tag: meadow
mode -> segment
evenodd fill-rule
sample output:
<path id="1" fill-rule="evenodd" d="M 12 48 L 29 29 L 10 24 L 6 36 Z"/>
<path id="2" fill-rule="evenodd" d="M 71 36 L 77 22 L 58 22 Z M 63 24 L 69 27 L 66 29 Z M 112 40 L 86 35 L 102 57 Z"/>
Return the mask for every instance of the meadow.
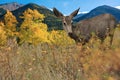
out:
<path id="1" fill-rule="evenodd" d="M 120 57 L 120 30 L 118 26 L 115 31 L 114 38 L 112 46 L 109 45 L 110 39 L 108 36 L 103 44 L 101 44 L 99 39 L 94 35 L 93 36 L 88 43 L 84 46 L 80 45 L 81 44 L 76 45 L 74 41 L 68 37 L 64 31 L 56 31 L 54 30 L 50 32 L 47 31 L 46 26 L 47 25 L 42 24 L 42 30 L 38 28 L 37 29 L 39 23 L 35 20 L 35 22 L 30 19 L 26 18 L 29 20 L 25 20 L 21 26 L 21 31 L 18 33 L 15 32 L 15 36 L 17 35 L 21 40 L 19 44 L 16 39 L 13 35 L 14 29 L 13 31 L 4 30 L 2 26 L 8 26 L 6 25 L 0 25 L 1 30 L 0 31 L 1 36 L 0 43 L 0 80 L 120 80 L 120 61 L 119 63 Z M 37 35 L 40 31 L 42 36 L 37 36 Z M 29 21 L 33 24 L 27 24 L 25 23 L 29 23 L 25 21 Z M 35 33 L 30 32 L 33 30 L 37 30 L 36 31 Z M 31 28 L 28 26 L 33 26 L 33 25 L 36 26 Z M 6 33 L 6 31 L 8 31 L 9 35 L 4 33 Z M 28 31 L 31 36 L 28 36 Z M 26 15 L 24 16 L 29 16 L 31 19 L 30 15 Z M 36 15 L 41 17 L 41 15 Z M 24 27 L 27 26 L 27 29 Z M 48 38 L 44 37 L 47 36 Z M 35 13 L 37 13 L 36 10 Z M 27 32 L 24 31 L 27 30 Z M 35 36 L 32 35 L 34 34 Z"/>
<path id="2" fill-rule="evenodd" d="M 109 45 L 109 37 L 107 38 L 106 39 L 104 44 L 102 46 L 100 43 L 99 39 L 93 38 L 90 41 L 87 45 L 83 46 L 77 45 L 74 43 L 70 45 L 64 46 L 59 46 L 43 43 L 45 44 L 34 45 L 30 45 L 26 43 L 23 44 L 19 46 L 14 39 L 10 39 L 7 44 L 3 47 L 0 48 L 0 80 L 119 80 L 120 78 L 120 61 L 119 63 L 120 57 L 120 33 L 118 28 L 115 33 L 113 44 L 110 48 Z"/>

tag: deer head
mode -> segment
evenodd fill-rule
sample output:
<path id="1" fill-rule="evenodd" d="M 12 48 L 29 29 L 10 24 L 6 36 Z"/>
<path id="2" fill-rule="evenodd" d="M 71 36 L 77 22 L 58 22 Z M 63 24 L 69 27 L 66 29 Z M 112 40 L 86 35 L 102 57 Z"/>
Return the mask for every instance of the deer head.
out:
<path id="1" fill-rule="evenodd" d="M 59 11 L 55 8 L 53 8 L 53 11 L 56 17 L 60 18 L 62 21 L 63 29 L 68 33 L 66 34 L 72 33 L 72 22 L 73 16 L 74 18 L 77 14 L 80 8 L 71 13 L 69 16 L 65 16 Z"/>

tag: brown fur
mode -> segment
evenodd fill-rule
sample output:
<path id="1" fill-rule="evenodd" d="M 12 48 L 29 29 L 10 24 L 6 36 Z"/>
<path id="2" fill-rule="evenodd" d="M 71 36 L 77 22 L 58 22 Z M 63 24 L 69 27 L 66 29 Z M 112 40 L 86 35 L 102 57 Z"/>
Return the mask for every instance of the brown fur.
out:
<path id="1" fill-rule="evenodd" d="M 73 26 L 71 22 L 73 17 L 76 16 L 79 10 L 79 9 L 73 12 L 73 13 L 66 17 L 67 16 L 63 16 L 63 14 L 59 12 L 55 7 L 53 10 L 53 11 L 57 17 L 61 18 L 62 20 L 63 26 L 66 31 L 70 37 L 76 41 L 76 43 L 80 42 L 84 44 L 83 45 L 88 42 L 89 42 L 90 37 L 91 39 L 91 34 L 94 33 L 95 33 L 96 36 L 101 39 L 102 44 L 103 43 L 105 38 L 107 37 L 105 36 L 110 36 L 111 39 L 110 44 L 112 44 L 113 39 L 114 31 L 116 27 L 116 19 L 110 14 L 102 14 L 98 16 L 88 19 L 83 20 L 79 22 L 74 25 Z"/>

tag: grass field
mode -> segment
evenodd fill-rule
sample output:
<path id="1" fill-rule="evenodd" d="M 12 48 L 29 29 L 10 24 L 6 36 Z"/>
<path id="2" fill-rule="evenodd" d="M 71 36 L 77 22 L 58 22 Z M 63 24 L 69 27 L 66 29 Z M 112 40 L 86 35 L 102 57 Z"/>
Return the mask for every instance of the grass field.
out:
<path id="1" fill-rule="evenodd" d="M 109 37 L 107 38 L 106 39 L 103 45 L 101 45 L 99 39 L 91 39 L 89 43 L 87 45 L 83 46 L 78 45 L 74 44 L 67 46 L 58 46 L 46 44 L 40 44 L 36 46 L 30 45 L 26 43 L 23 44 L 19 46 L 17 45 L 16 41 L 12 40 L 9 40 L 7 45 L 3 46 L 5 47 L 0 47 L 0 80 L 120 80 L 120 31 L 118 28 L 115 33 L 113 44 L 112 46 L 109 46 Z"/>

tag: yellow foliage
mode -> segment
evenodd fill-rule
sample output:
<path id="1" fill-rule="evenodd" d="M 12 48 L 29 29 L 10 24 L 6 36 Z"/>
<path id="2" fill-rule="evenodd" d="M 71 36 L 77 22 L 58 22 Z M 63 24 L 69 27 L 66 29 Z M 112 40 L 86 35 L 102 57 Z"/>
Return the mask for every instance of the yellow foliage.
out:
<path id="1" fill-rule="evenodd" d="M 7 39 L 6 33 L 4 29 L 4 25 L 1 21 L 0 24 L 0 37 L 1 35 L 0 40 L 0 46 L 5 44 Z"/>
<path id="2" fill-rule="evenodd" d="M 63 45 L 61 46 L 65 45 L 69 45 L 75 43 L 73 40 L 68 37 L 64 31 L 54 31 L 54 30 L 50 32 L 47 31 L 47 25 L 42 22 L 44 19 L 46 17 L 42 14 L 40 14 L 37 10 L 33 10 L 29 9 L 24 12 L 22 17 L 24 20 L 20 27 L 19 37 L 21 41 L 19 42 L 21 43 L 26 42 L 34 44 L 43 43 L 50 43 L 56 45 Z"/>
<path id="3" fill-rule="evenodd" d="M 44 18 L 44 15 L 40 14 L 37 10 L 33 10 L 29 9 L 23 13 L 23 17 L 21 17 L 25 19 L 24 20 L 20 28 L 20 32 L 18 33 L 20 33 L 19 37 L 21 41 L 21 43 L 26 42 L 34 44 L 42 43 L 46 42 L 50 42 L 49 41 L 47 38 L 48 38 L 47 25 L 43 23 L 42 22 Z"/>
<path id="4" fill-rule="evenodd" d="M 7 13 L 5 14 L 4 21 L 5 28 L 6 34 L 8 37 L 13 36 L 14 36 L 15 31 L 16 33 L 16 28 L 17 22 L 16 18 L 11 12 L 7 10 Z"/>
<path id="5" fill-rule="evenodd" d="M 117 80 L 112 77 L 109 77 L 108 80 Z"/>
<path id="6" fill-rule="evenodd" d="M 4 17 L 4 23 L 2 22 L 0 22 L 0 37 L 1 35 L 0 41 L 0 45 L 4 45 L 6 43 L 7 39 L 9 39 L 11 37 L 15 36 L 17 34 L 16 29 L 17 21 L 15 17 L 11 12 L 7 10 L 7 11 Z"/>
<path id="7" fill-rule="evenodd" d="M 74 40 L 73 40 L 69 37 L 68 36 L 65 31 L 61 31 L 63 30 L 59 31 L 61 30 L 57 31 L 54 30 L 50 32 L 49 39 L 51 43 L 59 46 L 61 45 L 62 46 L 70 45 L 75 43 Z"/>
<path id="8" fill-rule="evenodd" d="M 23 20 L 29 20 L 27 21 L 31 20 L 29 21 L 33 20 L 31 21 L 37 21 L 35 20 L 39 21 L 37 20 L 42 21 L 43 21 L 45 17 L 44 15 L 39 13 L 38 11 L 34 9 L 34 10 L 29 9 L 24 12 L 22 17 L 20 17 L 25 19 Z"/>

